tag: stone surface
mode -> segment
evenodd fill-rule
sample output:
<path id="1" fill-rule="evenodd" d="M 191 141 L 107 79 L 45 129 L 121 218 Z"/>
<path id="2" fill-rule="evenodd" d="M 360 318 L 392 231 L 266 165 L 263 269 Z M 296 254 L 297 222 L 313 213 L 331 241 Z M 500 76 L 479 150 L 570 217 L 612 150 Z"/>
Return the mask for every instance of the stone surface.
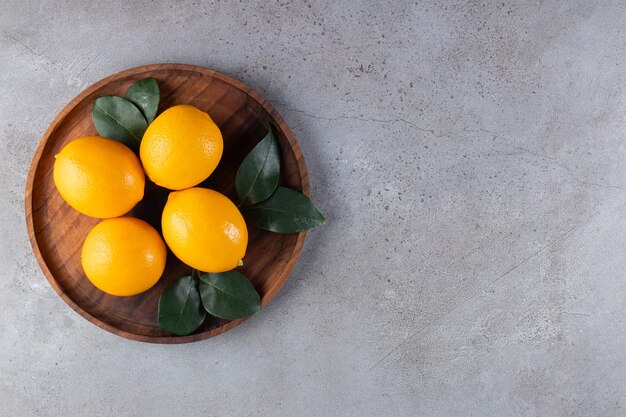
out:
<path id="1" fill-rule="evenodd" d="M 622 416 L 626 414 L 626 255 L 626 171 L 624 139 L 626 123 L 626 9 L 621 1 L 454 1 L 422 2 L 326 1 L 102 2 L 0 0 L 0 193 L 0 333 L 0 416 L 82 416 L 381 416 Z M 105 332 L 78 316 L 55 294 L 40 272 L 27 240 L 22 199 L 30 159 L 45 128 L 59 110 L 84 87 L 109 74 L 128 67 L 157 62 L 184 62 L 213 68 L 245 81 L 272 101 L 292 127 L 304 150 L 311 176 L 313 198 L 330 223 L 310 233 L 302 257 L 290 281 L 271 304 L 245 324 L 217 338 L 184 346 L 157 346 L 126 340 Z"/>

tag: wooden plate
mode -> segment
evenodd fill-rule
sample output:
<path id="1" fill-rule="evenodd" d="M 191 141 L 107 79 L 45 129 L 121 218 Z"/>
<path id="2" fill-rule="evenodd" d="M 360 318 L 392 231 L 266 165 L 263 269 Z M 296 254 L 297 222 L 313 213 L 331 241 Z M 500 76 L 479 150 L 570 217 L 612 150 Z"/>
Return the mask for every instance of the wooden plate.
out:
<path id="1" fill-rule="evenodd" d="M 85 318 L 104 329 L 127 338 L 152 343 L 185 343 L 208 338 L 224 332 L 240 324 L 243 320 L 230 321 L 210 318 L 191 336 L 177 337 L 159 329 L 157 322 L 157 307 L 160 294 L 167 285 L 177 278 L 190 273 L 190 269 L 169 252 L 165 273 L 152 289 L 140 295 L 129 297 L 110 296 L 96 289 L 84 275 L 80 262 L 80 252 L 86 234 L 99 220 L 82 215 L 67 205 L 56 191 L 52 177 L 54 157 L 66 143 L 80 136 L 97 134 L 91 119 L 92 102 L 98 97 L 110 95 L 123 95 L 133 82 L 148 77 L 157 79 L 161 92 L 160 111 L 178 104 L 191 104 L 209 113 L 221 129 L 224 139 L 224 154 L 217 169 L 201 186 L 217 190 L 236 201 L 235 182 L 236 171 L 243 158 L 265 134 L 264 124 L 271 124 L 276 131 L 281 149 L 281 183 L 309 195 L 309 180 L 301 150 L 292 132 L 277 111 L 255 91 L 241 82 L 214 71 L 195 66 L 176 64 L 157 64 L 129 69 L 110 76 L 89 87 L 70 102 L 55 118 L 46 131 L 34 155 L 28 176 L 25 199 L 25 208 L 28 232 L 33 251 L 46 278 L 64 301 Z M 263 307 L 271 300 L 287 280 L 302 250 L 305 233 L 284 235 L 263 231 L 249 225 L 249 243 L 242 271 L 251 281 L 261 296 Z M 160 216 L 169 191 L 147 181 L 145 197 L 128 215 L 144 219 L 160 231 Z"/>

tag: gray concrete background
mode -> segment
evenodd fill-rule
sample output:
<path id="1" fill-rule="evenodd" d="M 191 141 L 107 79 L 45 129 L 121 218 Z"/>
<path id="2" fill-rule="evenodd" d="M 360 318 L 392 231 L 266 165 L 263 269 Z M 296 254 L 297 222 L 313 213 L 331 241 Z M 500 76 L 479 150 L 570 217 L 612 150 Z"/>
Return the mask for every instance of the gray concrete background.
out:
<path id="1" fill-rule="evenodd" d="M 626 7 L 622 1 L 491 1 L 389 2 L 259 1 L 178 2 L 118 1 L 0 1 L 0 213 L 0 416 L 417 416 L 626 416 L 626 161 Z M 132 66 L 160 62 L 192 63 L 225 72 L 253 86 L 276 105 L 296 133 L 307 159 L 315 201 L 329 219 L 329 224 L 310 233 L 302 257 L 289 282 L 269 306 L 240 327 L 215 339 L 182 346 L 162 346 L 138 343 L 109 334 L 79 317 L 57 297 L 40 272 L 27 241 L 22 198 L 30 160 L 42 133 L 58 111 L 83 88 L 106 75 Z"/>

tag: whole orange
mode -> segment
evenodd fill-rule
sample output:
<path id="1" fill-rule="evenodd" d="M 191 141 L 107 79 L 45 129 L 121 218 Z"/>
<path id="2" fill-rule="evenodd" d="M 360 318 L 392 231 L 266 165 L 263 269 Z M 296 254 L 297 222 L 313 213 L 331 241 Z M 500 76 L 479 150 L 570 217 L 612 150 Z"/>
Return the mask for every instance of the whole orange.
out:
<path id="1" fill-rule="evenodd" d="M 99 289 L 109 294 L 119 296 L 130 296 L 146 291 L 158 281 L 164 271 L 167 253 L 166 247 L 161 237 L 155 229 L 144 221 L 131 217 L 120 217 L 102 221 L 92 228 L 84 242 L 81 254 L 81 261 L 86 277 Z"/>
<path id="2" fill-rule="evenodd" d="M 178 190 L 193 187 L 207 178 L 216 168 L 221 158 L 223 150 L 223 139 L 220 130 L 208 114 L 190 105 L 177 105 L 166 110 L 151 123 L 145 132 L 140 145 L 140 157 L 146 173 L 151 180 L 158 185 L 173 190 Z"/>
<path id="3" fill-rule="evenodd" d="M 201 188 L 192 188 L 170 193 L 162 214 L 162 230 L 165 241 L 174 254 L 182 261 L 193 268 L 207 272 L 223 272 L 233 269 L 245 255 L 248 239 L 246 224 L 238 208 L 225 196 L 217 191 Z"/>
<path id="4" fill-rule="evenodd" d="M 136 155 L 126 146 L 114 140 L 96 136 L 85 136 L 74 140 L 67 144 L 55 157 L 53 172 L 53 181 L 62 198 L 73 208 L 86 215 L 98 218 L 108 218 L 120 216 L 128 212 L 144 197 L 145 176 L 140 162 Z"/>

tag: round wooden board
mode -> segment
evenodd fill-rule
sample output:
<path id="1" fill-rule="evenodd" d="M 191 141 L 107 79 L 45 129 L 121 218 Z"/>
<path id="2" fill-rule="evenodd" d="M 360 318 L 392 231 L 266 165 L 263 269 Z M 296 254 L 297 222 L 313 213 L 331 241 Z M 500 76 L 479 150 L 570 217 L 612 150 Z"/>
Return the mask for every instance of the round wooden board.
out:
<path id="1" fill-rule="evenodd" d="M 265 125 L 272 124 L 281 147 L 281 184 L 309 194 L 309 182 L 306 167 L 301 150 L 292 132 L 277 111 L 255 91 L 241 82 L 214 71 L 195 66 L 178 64 L 156 64 L 129 69 L 110 76 L 89 87 L 70 102 L 55 118 L 46 131 L 33 157 L 26 186 L 25 209 L 29 238 L 39 265 L 53 288 L 74 310 L 99 327 L 126 338 L 153 343 L 184 343 L 205 339 L 222 333 L 240 324 L 243 320 L 229 321 L 210 317 L 194 334 L 180 337 L 161 330 L 157 324 L 158 299 L 164 288 L 175 279 L 190 273 L 191 269 L 169 252 L 166 269 L 160 281 L 150 290 L 137 296 L 127 297 L 110 296 L 96 289 L 84 275 L 80 262 L 80 252 L 86 234 L 99 221 L 76 212 L 63 201 L 55 188 L 52 177 L 54 157 L 68 141 L 84 135 L 97 135 L 91 116 L 93 101 L 98 97 L 110 95 L 123 96 L 130 85 L 140 79 L 151 77 L 157 80 L 161 91 L 160 111 L 178 104 L 191 104 L 208 113 L 221 129 L 224 140 L 224 154 L 217 169 L 201 186 L 217 190 L 236 202 L 235 179 L 237 168 L 245 156 L 266 132 Z M 271 300 L 287 280 L 302 250 L 305 233 L 283 235 L 260 230 L 249 224 L 249 244 L 241 271 L 248 277 L 261 296 L 263 307 Z M 160 231 L 160 216 L 169 191 L 147 181 L 144 199 L 128 215 L 144 219 Z"/>

